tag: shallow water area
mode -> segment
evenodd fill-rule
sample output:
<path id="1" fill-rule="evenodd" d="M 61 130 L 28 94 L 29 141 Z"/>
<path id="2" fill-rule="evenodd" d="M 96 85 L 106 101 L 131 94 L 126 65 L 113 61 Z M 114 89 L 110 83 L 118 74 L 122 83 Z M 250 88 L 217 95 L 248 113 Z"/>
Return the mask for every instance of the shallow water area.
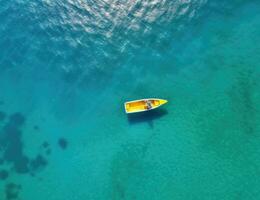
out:
<path id="1" fill-rule="evenodd" d="M 109 199 L 113 200 L 134 199 L 150 200 L 167 199 L 187 200 L 192 199 L 241 199 L 248 200 L 260 198 L 260 160 L 259 156 L 260 150 L 260 84 L 258 80 L 260 76 L 260 3 L 256 1 L 207 1 L 203 0 L 185 1 L 180 0 L 172 1 L 121 0 L 89 1 L 84 0 L 24 1 L 0 1 L 0 199 L 7 200 L 19 199 L 23 200 L 38 199 L 58 200 Z M 149 112 L 130 115 L 125 115 L 123 105 L 126 101 L 154 97 L 167 99 L 168 103 L 159 109 Z"/>

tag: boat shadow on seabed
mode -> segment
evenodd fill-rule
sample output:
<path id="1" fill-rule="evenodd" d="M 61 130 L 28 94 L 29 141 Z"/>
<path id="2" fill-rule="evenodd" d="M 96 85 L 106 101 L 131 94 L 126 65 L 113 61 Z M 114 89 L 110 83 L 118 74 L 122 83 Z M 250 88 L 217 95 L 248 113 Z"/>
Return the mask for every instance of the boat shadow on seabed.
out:
<path id="1" fill-rule="evenodd" d="M 162 108 L 160 108 L 158 109 L 152 110 L 144 112 L 136 113 L 129 114 L 127 115 L 129 124 L 132 125 L 136 124 L 141 123 L 147 122 L 152 129 L 154 126 L 154 120 L 156 120 L 163 117 L 164 116 L 168 114 L 168 111 Z"/>

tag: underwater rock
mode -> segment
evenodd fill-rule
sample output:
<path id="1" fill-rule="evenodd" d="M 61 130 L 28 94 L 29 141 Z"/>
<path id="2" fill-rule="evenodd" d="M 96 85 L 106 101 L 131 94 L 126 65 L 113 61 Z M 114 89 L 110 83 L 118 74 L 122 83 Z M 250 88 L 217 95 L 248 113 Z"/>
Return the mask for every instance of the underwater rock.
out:
<path id="1" fill-rule="evenodd" d="M 9 118 L 9 122 L 13 124 L 14 126 L 19 127 L 24 124 L 25 120 L 25 117 L 20 113 L 19 112 L 12 114 Z"/>
<path id="2" fill-rule="evenodd" d="M 39 155 L 34 159 L 29 158 L 28 156 L 24 154 L 24 146 L 22 140 L 22 135 L 21 126 L 25 123 L 26 119 L 21 113 L 17 112 L 8 117 L 9 119 L 3 126 L 0 130 L 1 135 L 0 140 L 0 149 L 2 149 L 2 157 L 0 157 L 0 164 L 5 162 L 11 165 L 11 167 L 16 173 L 20 174 L 24 174 L 31 173 L 47 165 L 47 160 L 43 156 Z M 0 179 L 5 179 L 8 175 L 8 171 L 0 171 Z M 44 147 L 45 151 L 48 150 L 49 144 L 48 142 L 45 142 L 41 145 Z"/>
<path id="3" fill-rule="evenodd" d="M 47 165 L 47 161 L 43 156 L 39 155 L 34 159 L 32 160 L 30 164 L 31 164 L 32 171 L 33 170 L 38 170 L 38 169 L 43 167 Z"/>
<path id="4" fill-rule="evenodd" d="M 3 160 L 7 162 L 12 163 L 14 168 L 17 173 L 27 173 L 29 169 L 28 168 L 28 164 L 29 160 L 27 156 L 23 154 L 23 144 L 21 138 L 22 133 L 19 128 L 25 122 L 25 118 L 22 114 L 18 113 L 15 113 L 9 117 L 9 121 L 6 123 L 2 129 L 2 135 L 0 139 L 0 148 L 4 149 L 3 154 Z"/>
<path id="5" fill-rule="evenodd" d="M 51 153 L 50 145 L 46 140 L 45 142 L 43 142 L 42 146 L 46 151 L 45 150 L 46 155 L 50 155 Z"/>
<path id="6" fill-rule="evenodd" d="M 21 132 L 16 126 L 13 122 L 8 122 L 4 127 L 3 130 L 3 136 L 0 140 L 0 147 L 4 148 L 3 157 L 5 161 L 10 162 L 14 164 L 14 167 L 17 173 L 27 173 L 28 171 L 28 164 L 29 158 L 28 160 L 27 156 L 23 155 L 23 145 L 21 139 Z M 17 120 L 18 124 L 21 124 L 21 120 L 19 119 Z"/>
<path id="7" fill-rule="evenodd" d="M 40 129 L 38 125 L 35 125 L 33 128 L 33 129 L 38 131 Z"/>
<path id="8" fill-rule="evenodd" d="M 0 173 L 0 180 L 4 180 L 8 178 L 9 175 L 8 171 L 4 170 L 1 170 Z"/>
<path id="9" fill-rule="evenodd" d="M 0 112 L 0 121 L 4 121 L 6 117 L 7 116 L 5 112 L 1 111 Z"/>
<path id="10" fill-rule="evenodd" d="M 43 142 L 42 146 L 45 150 L 45 154 L 48 155 L 52 154 L 51 153 L 50 144 L 49 143 L 45 141 L 46 142 Z"/>
<path id="11" fill-rule="evenodd" d="M 68 143 L 66 139 L 64 138 L 60 138 L 58 142 L 59 146 L 63 149 L 66 149 L 68 145 Z"/>
<path id="12" fill-rule="evenodd" d="M 10 183 L 5 186 L 5 190 L 6 200 L 11 200 L 18 199 L 19 194 L 19 190 L 21 190 L 21 186 L 13 183 Z"/>
<path id="13" fill-rule="evenodd" d="M 20 159 L 16 161 L 14 167 L 15 167 L 15 171 L 18 173 L 25 174 L 23 173 L 28 173 L 29 171 L 28 165 L 29 163 L 29 158 L 26 156 L 22 156 L 19 158 Z"/>
<path id="14" fill-rule="evenodd" d="M 49 147 L 49 143 L 46 141 L 44 142 L 43 142 L 42 146 L 45 148 Z"/>

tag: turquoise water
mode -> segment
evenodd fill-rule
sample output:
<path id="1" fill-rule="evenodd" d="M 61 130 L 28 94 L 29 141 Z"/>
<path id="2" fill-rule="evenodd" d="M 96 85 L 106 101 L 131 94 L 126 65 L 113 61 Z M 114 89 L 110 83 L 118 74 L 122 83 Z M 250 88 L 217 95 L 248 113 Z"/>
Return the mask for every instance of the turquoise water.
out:
<path id="1" fill-rule="evenodd" d="M 88 199 L 125 200 L 195 200 L 233 199 L 253 200 L 260 199 L 260 81 L 260 2 L 256 0 L 247 1 L 243 0 L 224 1 L 208 0 L 150 0 L 99 0 L 95 1 L 89 0 L 46 0 L 42 1 L 30 0 L 1 0 L 0 6 L 0 199 L 7 200 L 15 199 L 24 200 L 84 200 Z M 124 112 L 123 102 L 146 97 L 156 97 L 168 99 L 170 103 L 153 112 L 128 117 Z"/>

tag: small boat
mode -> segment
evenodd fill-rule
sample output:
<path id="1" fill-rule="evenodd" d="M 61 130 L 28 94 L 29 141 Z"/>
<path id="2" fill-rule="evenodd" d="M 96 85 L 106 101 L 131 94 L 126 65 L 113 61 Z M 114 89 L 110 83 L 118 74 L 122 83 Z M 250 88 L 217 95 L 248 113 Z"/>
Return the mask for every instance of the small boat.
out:
<path id="1" fill-rule="evenodd" d="M 127 102 L 126 101 L 124 105 L 125 107 L 125 112 L 128 113 L 134 113 L 147 111 L 152 110 L 159 107 L 164 104 L 168 102 L 167 100 L 152 98 L 147 98 L 149 99 L 144 99 L 136 100 Z"/>

